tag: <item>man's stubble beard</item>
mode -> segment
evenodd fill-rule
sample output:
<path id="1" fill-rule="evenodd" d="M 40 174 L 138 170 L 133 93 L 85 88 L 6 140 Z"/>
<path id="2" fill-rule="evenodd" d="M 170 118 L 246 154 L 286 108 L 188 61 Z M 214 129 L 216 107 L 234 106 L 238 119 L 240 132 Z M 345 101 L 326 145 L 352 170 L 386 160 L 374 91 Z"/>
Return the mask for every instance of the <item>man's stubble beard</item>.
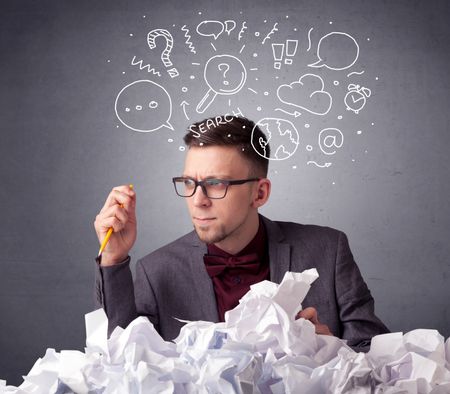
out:
<path id="1" fill-rule="evenodd" d="M 198 236 L 201 241 L 207 244 L 213 244 L 218 243 L 222 241 L 227 238 L 229 234 L 227 234 L 226 230 L 224 225 L 222 224 L 217 231 L 210 234 L 208 230 L 208 226 L 198 226 L 194 225 L 194 228 Z"/>

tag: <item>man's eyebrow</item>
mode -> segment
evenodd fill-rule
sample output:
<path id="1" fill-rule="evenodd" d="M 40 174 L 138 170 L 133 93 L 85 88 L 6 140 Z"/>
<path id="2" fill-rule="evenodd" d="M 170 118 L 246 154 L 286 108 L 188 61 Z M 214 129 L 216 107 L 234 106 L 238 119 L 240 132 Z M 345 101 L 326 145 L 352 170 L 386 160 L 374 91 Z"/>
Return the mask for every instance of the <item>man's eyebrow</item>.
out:
<path id="1" fill-rule="evenodd" d="M 210 175 L 203 178 L 201 178 L 205 180 L 208 179 L 221 179 L 225 180 L 232 179 L 234 178 L 229 175 L 221 174 L 223 175 L 218 174 L 220 175 Z M 195 177 L 185 174 L 183 174 L 182 177 L 194 179 L 196 179 Z"/>

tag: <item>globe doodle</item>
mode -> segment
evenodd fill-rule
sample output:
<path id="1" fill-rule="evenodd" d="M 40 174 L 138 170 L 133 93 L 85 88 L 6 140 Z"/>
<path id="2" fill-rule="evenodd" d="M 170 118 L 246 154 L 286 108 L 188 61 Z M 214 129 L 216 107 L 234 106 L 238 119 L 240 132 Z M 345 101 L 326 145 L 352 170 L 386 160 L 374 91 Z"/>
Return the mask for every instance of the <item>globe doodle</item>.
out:
<path id="1" fill-rule="evenodd" d="M 293 123 L 287 120 L 278 118 L 263 118 L 256 123 L 252 131 L 251 142 L 254 149 L 259 155 L 271 160 L 284 160 L 289 158 L 294 154 L 298 147 L 299 143 L 299 134 Z M 267 139 L 265 140 L 261 137 L 257 138 L 255 131 L 257 125 L 265 135 Z M 270 155 L 267 151 L 267 144 L 270 144 Z"/>

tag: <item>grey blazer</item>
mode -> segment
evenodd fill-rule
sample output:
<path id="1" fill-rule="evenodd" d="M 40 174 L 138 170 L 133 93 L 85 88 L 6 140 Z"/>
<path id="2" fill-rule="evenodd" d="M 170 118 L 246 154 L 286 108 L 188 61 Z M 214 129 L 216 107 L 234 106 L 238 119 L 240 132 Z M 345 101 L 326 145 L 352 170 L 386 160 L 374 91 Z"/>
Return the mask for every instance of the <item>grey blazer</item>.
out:
<path id="1" fill-rule="evenodd" d="M 206 246 L 193 231 L 137 261 L 134 285 L 130 268 L 130 258 L 118 265 L 110 267 L 100 267 L 97 261 L 95 295 L 97 306 L 104 308 L 109 320 L 109 333 L 117 326 L 125 327 L 138 316 L 147 316 L 164 339 L 171 340 L 177 336 L 183 324 L 174 318 L 193 321 L 198 320 L 218 322 L 218 315 L 213 284 L 204 267 L 203 256 L 207 251 Z M 286 271 L 300 272 L 310 268 L 316 268 L 320 277 L 314 282 L 303 303 L 303 308 L 310 306 L 316 307 L 321 323 L 327 324 L 335 336 L 348 340 L 348 345 L 367 348 L 372 336 L 387 332 L 387 327 L 374 315 L 374 301 L 353 258 L 345 234 L 332 228 L 286 222 L 274 222 L 262 216 L 267 232 L 269 245 L 270 275 L 271 281 L 280 283 Z"/>

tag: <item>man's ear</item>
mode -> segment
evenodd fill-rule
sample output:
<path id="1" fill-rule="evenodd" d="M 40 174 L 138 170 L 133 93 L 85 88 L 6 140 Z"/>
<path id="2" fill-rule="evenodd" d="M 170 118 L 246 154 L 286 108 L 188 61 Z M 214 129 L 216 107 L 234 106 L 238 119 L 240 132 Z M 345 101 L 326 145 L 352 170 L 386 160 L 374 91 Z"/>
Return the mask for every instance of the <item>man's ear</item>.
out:
<path id="1" fill-rule="evenodd" d="M 266 203 L 269 198 L 271 189 L 271 184 L 270 180 L 266 178 L 263 178 L 258 181 L 257 188 L 256 198 L 254 199 L 252 204 L 254 208 L 258 208 L 262 206 Z"/>

